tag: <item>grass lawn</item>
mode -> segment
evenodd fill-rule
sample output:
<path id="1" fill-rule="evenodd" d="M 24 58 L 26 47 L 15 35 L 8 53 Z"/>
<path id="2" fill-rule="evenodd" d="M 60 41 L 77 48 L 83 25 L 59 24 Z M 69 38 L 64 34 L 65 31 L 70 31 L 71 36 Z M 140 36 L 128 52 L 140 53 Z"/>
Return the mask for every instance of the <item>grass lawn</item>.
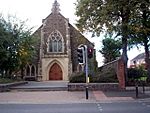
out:
<path id="1" fill-rule="evenodd" d="M 137 80 L 142 81 L 146 81 L 147 77 L 141 77 Z"/>
<path id="2" fill-rule="evenodd" d="M 0 84 L 10 83 L 14 82 L 18 81 L 16 80 L 5 78 L 0 78 Z"/>

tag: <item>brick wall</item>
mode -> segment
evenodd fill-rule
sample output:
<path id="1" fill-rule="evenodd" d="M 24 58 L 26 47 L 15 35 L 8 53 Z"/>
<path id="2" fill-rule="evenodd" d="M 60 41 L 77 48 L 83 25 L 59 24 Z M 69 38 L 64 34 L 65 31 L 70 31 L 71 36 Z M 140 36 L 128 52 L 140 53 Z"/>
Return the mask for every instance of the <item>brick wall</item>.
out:
<path id="1" fill-rule="evenodd" d="M 122 60 L 121 59 L 117 59 L 117 60 L 110 62 L 102 66 L 102 71 L 104 71 L 104 72 L 111 68 L 114 70 L 115 70 L 116 74 L 117 74 L 117 78 L 119 82 L 119 87 L 122 89 L 126 88 L 125 87 L 125 82 L 124 69 L 124 64 Z"/>
<path id="2" fill-rule="evenodd" d="M 118 62 L 117 71 L 117 76 L 119 83 L 119 87 L 123 89 L 125 88 L 125 81 L 124 68 L 124 64 L 122 60 L 120 59 L 116 62 Z"/>

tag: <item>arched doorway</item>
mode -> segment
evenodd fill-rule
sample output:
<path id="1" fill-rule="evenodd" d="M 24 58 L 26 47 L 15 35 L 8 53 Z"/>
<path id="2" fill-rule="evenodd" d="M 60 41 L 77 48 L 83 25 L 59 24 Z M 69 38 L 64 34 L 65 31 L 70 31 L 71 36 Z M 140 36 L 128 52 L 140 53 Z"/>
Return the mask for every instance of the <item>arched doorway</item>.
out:
<path id="1" fill-rule="evenodd" d="M 62 70 L 60 66 L 56 63 L 54 63 L 51 67 L 49 73 L 49 80 L 62 80 Z"/>

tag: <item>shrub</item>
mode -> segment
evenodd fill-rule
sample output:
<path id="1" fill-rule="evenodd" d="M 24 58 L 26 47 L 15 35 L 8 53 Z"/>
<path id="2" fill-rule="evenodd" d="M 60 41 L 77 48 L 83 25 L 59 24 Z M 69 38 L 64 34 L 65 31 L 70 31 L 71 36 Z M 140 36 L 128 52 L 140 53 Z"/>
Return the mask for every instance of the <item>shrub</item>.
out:
<path id="1" fill-rule="evenodd" d="M 136 68 L 129 68 L 128 71 L 128 78 L 132 79 L 139 78 L 140 77 L 139 70 Z"/>
<path id="2" fill-rule="evenodd" d="M 85 83 L 86 80 L 85 73 L 81 72 L 75 72 L 77 73 L 73 73 L 69 79 L 70 82 L 73 83 Z"/>
<path id="3" fill-rule="evenodd" d="M 107 83 L 118 82 L 117 76 L 115 70 L 111 68 L 110 67 L 107 71 L 103 71 L 99 72 L 95 75 L 89 75 L 90 82 L 95 83 Z M 86 77 L 85 73 L 81 72 L 77 72 L 79 73 L 73 73 L 69 79 L 71 83 L 85 83 L 86 82 L 86 78 L 85 75 Z"/>
<path id="4" fill-rule="evenodd" d="M 105 75 L 107 73 L 104 74 L 100 74 L 95 76 L 91 76 L 90 78 L 90 82 L 101 83 L 113 83 L 116 82 L 114 83 L 118 82 L 117 75 L 112 73 L 108 73 L 109 74 Z"/>
<path id="5" fill-rule="evenodd" d="M 98 73 L 94 76 L 91 76 L 90 78 L 91 82 L 95 82 L 100 83 L 98 82 L 105 83 L 118 82 L 117 75 L 115 71 L 112 67 L 107 67 L 107 71 L 106 68 L 101 68 Z"/>
<path id="6" fill-rule="evenodd" d="M 147 71 L 144 69 L 140 67 L 138 68 L 129 68 L 128 71 L 128 78 L 131 79 L 137 79 L 141 77 L 146 77 L 147 75 Z"/>
<path id="7" fill-rule="evenodd" d="M 136 85 L 137 82 L 140 86 L 140 83 L 145 82 L 146 82 L 147 76 L 147 72 L 144 68 L 140 66 L 141 67 L 133 68 L 129 68 L 128 71 L 128 78 L 127 85 L 131 86 Z"/>

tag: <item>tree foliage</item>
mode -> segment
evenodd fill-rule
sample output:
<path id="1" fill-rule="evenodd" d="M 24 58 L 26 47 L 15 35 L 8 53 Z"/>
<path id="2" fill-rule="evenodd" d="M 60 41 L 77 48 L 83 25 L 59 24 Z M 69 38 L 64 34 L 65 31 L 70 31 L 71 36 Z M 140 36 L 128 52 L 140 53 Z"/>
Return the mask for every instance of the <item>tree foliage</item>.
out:
<path id="1" fill-rule="evenodd" d="M 132 14 L 133 9 L 134 11 L 134 7 L 136 4 L 137 0 L 77 0 L 76 9 L 76 14 L 79 18 L 77 22 L 77 28 L 78 26 L 79 30 L 84 31 L 86 30 L 92 32 L 97 35 L 99 36 L 101 32 L 105 30 L 105 31 L 110 32 L 114 32 L 119 36 L 121 37 L 122 43 L 122 58 L 124 62 L 125 68 L 125 75 L 127 78 L 127 63 L 128 59 L 127 54 L 127 44 L 129 37 L 129 27 L 130 17 Z"/>
<path id="2" fill-rule="evenodd" d="M 120 40 L 116 40 L 110 37 L 107 38 L 106 36 L 106 38 L 102 40 L 103 47 L 102 48 L 99 52 L 103 55 L 104 59 L 104 63 L 107 63 L 117 59 L 117 58 L 121 56 L 120 49 L 121 51 L 121 41 Z"/>
<path id="3" fill-rule="evenodd" d="M 150 76 L 150 61 L 149 57 L 150 58 L 149 50 L 150 30 L 150 1 L 148 0 L 139 0 L 135 6 L 135 9 L 133 11 L 132 18 L 131 16 L 130 23 L 130 29 L 131 33 L 130 34 L 131 38 L 132 42 L 131 40 L 132 43 L 137 45 L 138 44 L 142 45 L 143 47 L 144 45 L 145 53 L 145 61 L 147 65 L 147 67 L 149 74 L 149 78 Z"/>
<path id="4" fill-rule="evenodd" d="M 5 74 L 10 76 L 14 73 L 15 73 L 25 66 L 28 62 L 30 62 L 33 56 L 35 50 L 34 46 L 36 42 L 36 40 L 32 37 L 31 33 L 31 29 L 28 29 L 25 24 L 25 22 L 21 21 L 20 21 L 16 18 L 12 16 L 10 16 L 6 19 L 4 19 L 1 15 L 0 20 L 0 70 L 2 74 Z"/>

